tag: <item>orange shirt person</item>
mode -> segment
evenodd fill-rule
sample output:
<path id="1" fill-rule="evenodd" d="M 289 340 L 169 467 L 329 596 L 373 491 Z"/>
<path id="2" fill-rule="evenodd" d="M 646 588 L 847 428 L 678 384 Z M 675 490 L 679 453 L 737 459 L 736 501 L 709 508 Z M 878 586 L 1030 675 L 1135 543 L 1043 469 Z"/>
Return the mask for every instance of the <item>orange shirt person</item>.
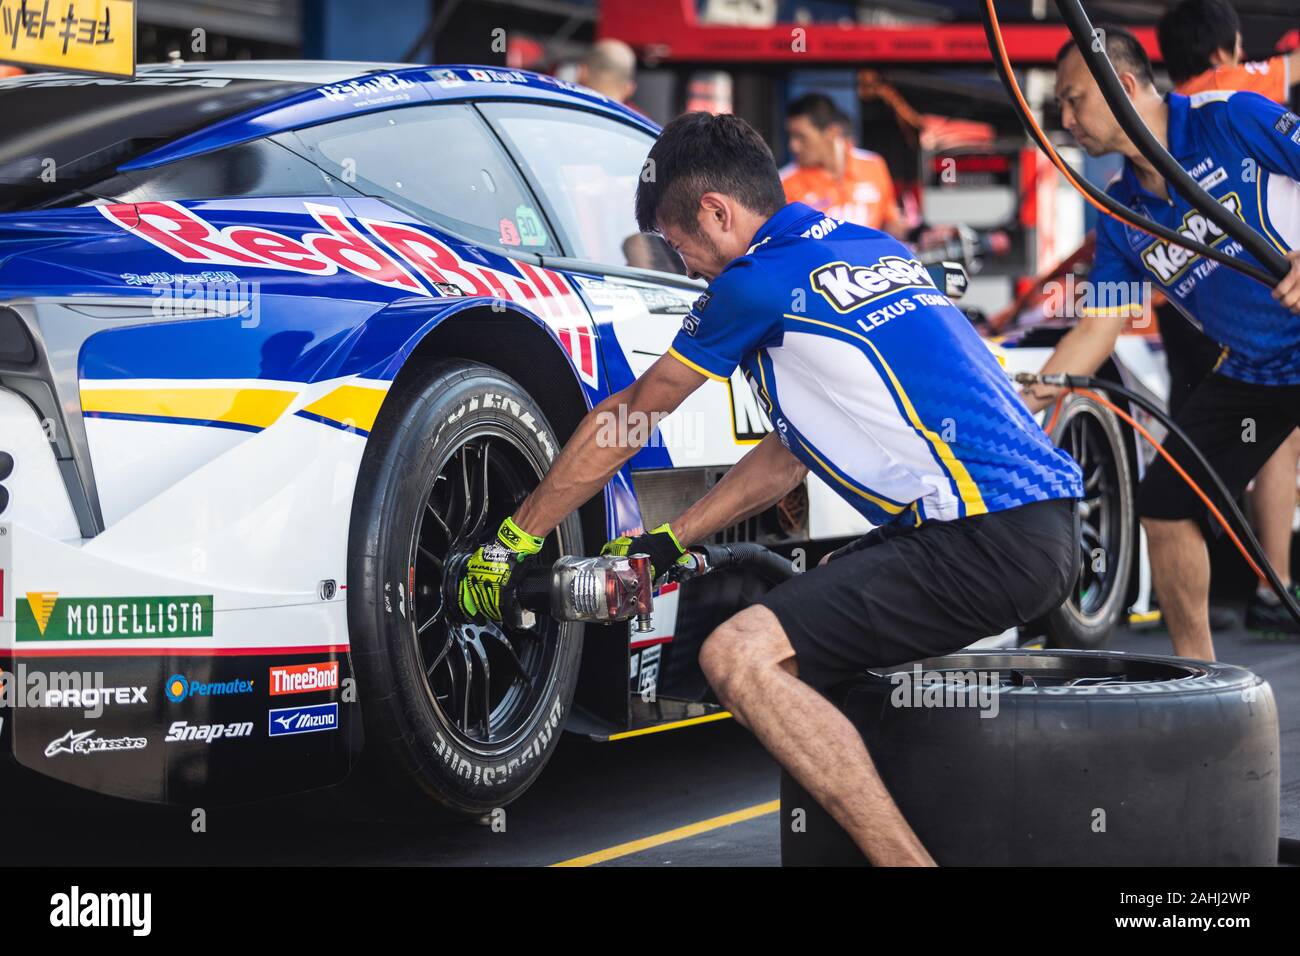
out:
<path id="1" fill-rule="evenodd" d="M 794 162 L 780 171 L 787 201 L 805 203 L 835 218 L 887 232 L 897 238 L 903 238 L 909 230 L 899 208 L 893 182 L 886 164 L 878 154 L 854 147 L 846 134 L 848 120 L 825 95 L 810 93 L 792 102 L 787 111 L 787 133 Z"/>
<path id="2" fill-rule="evenodd" d="M 1300 82 L 1300 49 L 1260 61 L 1244 62 L 1239 18 L 1234 8 L 1224 0 L 1186 0 L 1165 14 L 1157 26 L 1157 33 L 1162 55 L 1178 93 L 1188 95 L 1207 91 L 1228 90 L 1252 91 L 1285 105 L 1292 85 Z"/>

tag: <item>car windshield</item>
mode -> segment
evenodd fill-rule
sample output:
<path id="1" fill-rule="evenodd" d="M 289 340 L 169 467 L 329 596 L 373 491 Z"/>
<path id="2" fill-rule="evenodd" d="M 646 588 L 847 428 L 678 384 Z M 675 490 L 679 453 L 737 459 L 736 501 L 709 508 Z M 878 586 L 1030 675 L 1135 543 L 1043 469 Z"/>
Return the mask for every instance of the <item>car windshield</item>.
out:
<path id="1" fill-rule="evenodd" d="M 0 213 L 45 205 L 85 189 L 124 162 L 217 121 L 309 88 L 309 84 L 263 79 L 147 75 L 134 80 L 34 75 L 0 81 Z"/>

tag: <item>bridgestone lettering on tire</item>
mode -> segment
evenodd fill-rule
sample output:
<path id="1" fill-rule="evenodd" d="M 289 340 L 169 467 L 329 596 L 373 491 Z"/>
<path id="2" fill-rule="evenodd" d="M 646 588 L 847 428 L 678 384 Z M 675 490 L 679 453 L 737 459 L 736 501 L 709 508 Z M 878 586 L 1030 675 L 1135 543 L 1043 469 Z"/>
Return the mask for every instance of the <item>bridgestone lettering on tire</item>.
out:
<path id="1" fill-rule="evenodd" d="M 365 723 L 367 759 L 379 761 L 389 780 L 459 814 L 482 814 L 515 800 L 537 777 L 555 748 L 572 700 L 582 646 L 581 626 L 540 617 L 536 635 L 517 637 L 497 627 L 449 623 L 442 585 L 447 552 L 464 552 L 489 539 L 550 466 L 561 444 L 541 409 L 518 383 L 492 368 L 464 361 L 441 361 L 405 371 L 386 402 L 366 449 L 353 510 L 349 575 L 349 622 Z M 550 564 L 561 554 L 584 553 L 579 519 L 573 514 L 549 538 L 537 561 Z"/>

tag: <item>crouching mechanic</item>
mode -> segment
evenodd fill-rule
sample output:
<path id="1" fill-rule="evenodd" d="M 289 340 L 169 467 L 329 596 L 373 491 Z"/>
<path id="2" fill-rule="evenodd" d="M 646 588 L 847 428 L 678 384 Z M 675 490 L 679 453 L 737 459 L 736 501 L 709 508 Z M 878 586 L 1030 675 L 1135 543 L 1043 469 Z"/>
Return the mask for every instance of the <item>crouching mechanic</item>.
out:
<path id="1" fill-rule="evenodd" d="M 605 415 L 668 414 L 709 379 L 725 381 L 740 365 L 768 411 L 775 428 L 680 518 L 635 538 L 612 541 L 607 550 L 650 553 L 656 577 L 683 555 L 683 548 L 777 502 L 812 470 L 878 527 L 813 569 L 782 584 L 717 628 L 701 647 L 700 664 L 720 700 L 839 822 L 876 866 L 934 863 L 891 800 L 855 727 L 817 691 L 867 669 L 949 653 L 1060 605 L 1078 572 L 1073 501 L 1082 491 L 1079 468 L 1044 435 L 965 316 L 940 294 L 907 249 L 885 233 L 832 220 L 802 203 L 787 204 L 771 153 L 754 129 L 736 116 L 691 113 L 670 122 L 649 154 L 657 176 L 638 185 L 635 214 L 642 231 L 659 231 L 683 258 L 691 274 L 711 280 L 666 354 L 632 385 L 602 402 L 584 418 L 542 482 L 469 565 L 461 589 L 462 610 L 498 618 L 521 558 L 538 551 L 546 534 L 605 485 L 637 449 L 597 440 Z"/>

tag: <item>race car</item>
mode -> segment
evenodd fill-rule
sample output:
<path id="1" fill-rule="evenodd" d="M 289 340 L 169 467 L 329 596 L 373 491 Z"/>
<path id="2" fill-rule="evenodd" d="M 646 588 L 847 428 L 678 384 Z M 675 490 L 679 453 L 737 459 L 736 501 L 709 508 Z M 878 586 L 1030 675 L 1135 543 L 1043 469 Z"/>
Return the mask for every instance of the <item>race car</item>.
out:
<path id="1" fill-rule="evenodd" d="M 27 769 L 105 794 L 186 805 L 240 801 L 338 784 L 359 768 L 385 781 L 383 793 L 477 815 L 508 804 L 536 780 L 565 729 L 603 740 L 725 717 L 698 669 L 696 650 L 713 625 L 754 596 L 755 582 L 733 574 L 659 590 L 651 632 L 544 619 L 529 636 L 461 622 L 449 615 L 445 562 L 498 524 L 536 484 L 585 412 L 661 357 L 702 288 L 661 240 L 637 232 L 630 201 L 658 127 L 587 89 L 545 75 L 484 67 L 248 62 L 141 66 L 134 80 L 41 73 L 0 82 L 6 132 L 0 144 L 0 662 L 4 691 L 0 747 Z M 607 538 L 672 519 L 716 482 L 772 425 L 740 374 L 702 386 L 672 417 L 645 430 L 646 444 L 598 497 L 563 522 L 540 557 L 593 553 Z M 804 562 L 869 526 L 829 488 L 812 477 L 781 503 L 718 535 L 720 541 L 758 541 Z"/>

